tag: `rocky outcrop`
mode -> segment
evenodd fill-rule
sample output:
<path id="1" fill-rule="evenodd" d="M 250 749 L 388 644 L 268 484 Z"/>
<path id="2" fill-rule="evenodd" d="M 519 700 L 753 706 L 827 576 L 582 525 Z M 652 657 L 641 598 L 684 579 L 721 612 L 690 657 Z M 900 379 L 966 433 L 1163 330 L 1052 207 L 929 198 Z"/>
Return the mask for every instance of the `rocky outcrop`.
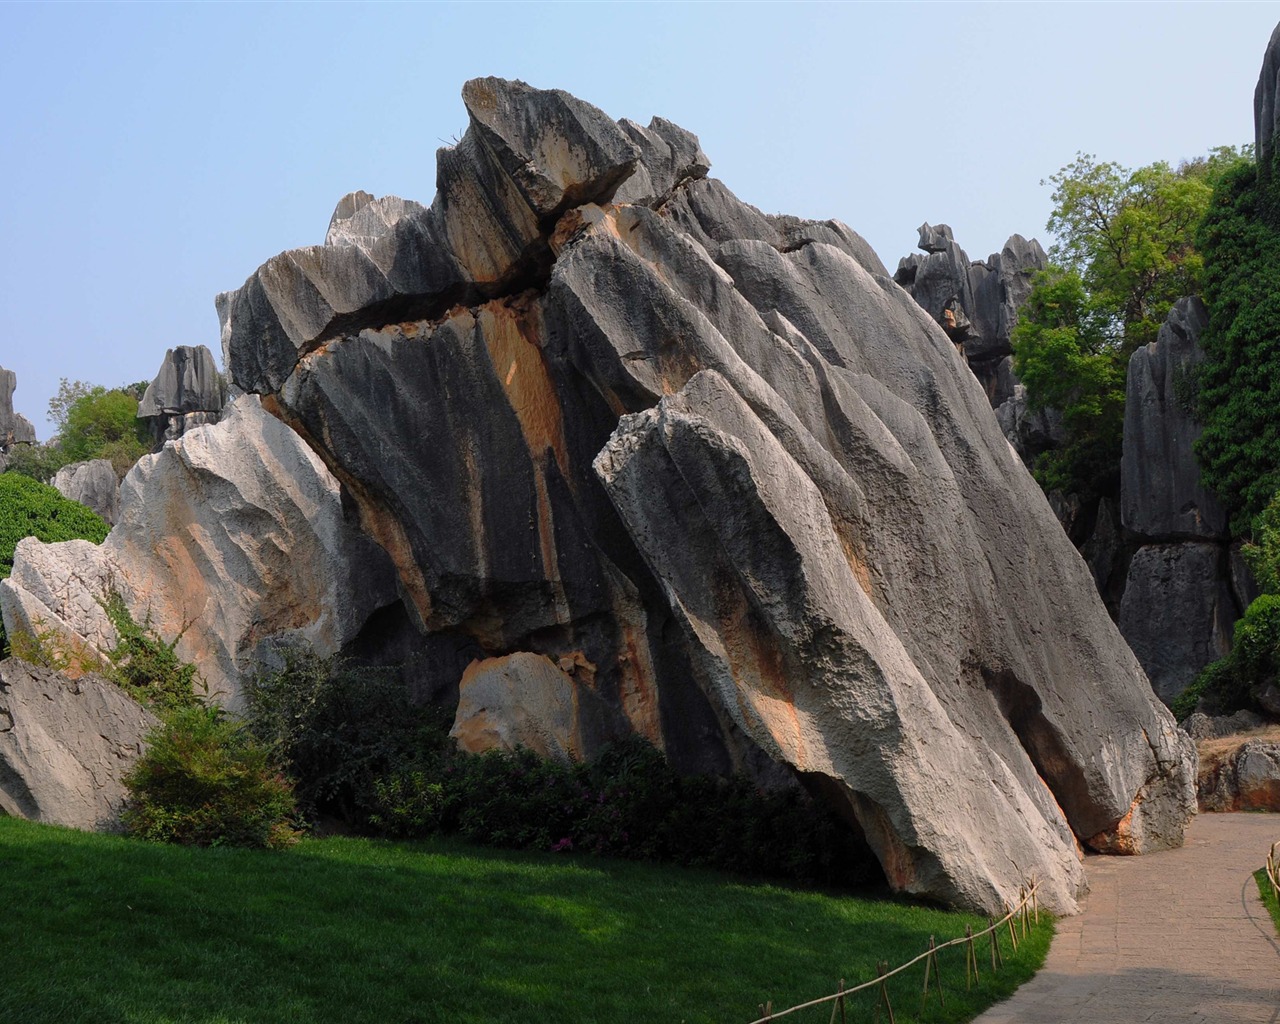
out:
<path id="1" fill-rule="evenodd" d="M 1200 471 L 1193 447 L 1202 430 L 1191 414 L 1188 385 L 1203 354 L 1198 341 L 1209 320 L 1203 302 L 1194 297 L 1179 300 L 1170 311 L 1155 341 L 1135 351 L 1128 366 L 1121 476 L 1121 518 L 1130 552 L 1119 617 L 1121 631 L 1139 658 L 1157 693 L 1167 704 L 1180 694 L 1206 665 L 1229 652 L 1233 626 L 1251 598 L 1252 583 L 1229 539 L 1225 512 L 1215 497 L 1200 485 Z"/>
<path id="2" fill-rule="evenodd" d="M 111 462 L 105 458 L 69 464 L 58 470 L 50 483 L 65 497 L 88 507 L 109 524 L 115 524 L 119 517 L 119 482 Z"/>
<path id="3" fill-rule="evenodd" d="M 89 675 L 73 680 L 54 671 L 11 658 L 0 662 L 0 813 L 81 829 L 110 829 L 118 827 L 119 813 L 126 794 L 122 780 L 140 753 L 147 733 L 158 723 L 153 715 L 104 678 Z"/>
<path id="4" fill-rule="evenodd" d="M 1202 757 L 1197 786 L 1198 801 L 1201 811 L 1218 812 L 1259 811 L 1280 812 L 1280 742 L 1263 739 L 1248 739 L 1226 750 L 1208 752 Z"/>
<path id="5" fill-rule="evenodd" d="M 12 405 L 12 397 L 17 384 L 16 375 L 13 371 L 0 367 L 0 454 L 6 453 L 15 443 L 33 443 L 37 440 L 34 427 L 25 417 L 14 412 Z"/>
<path id="6" fill-rule="evenodd" d="M 386 555 L 345 519 L 337 482 L 293 432 L 263 410 L 256 396 L 243 396 L 232 404 L 219 424 L 195 428 L 156 454 L 142 458 L 123 481 L 119 521 L 101 546 L 78 540 L 47 545 L 31 537 L 18 542 L 11 577 L 0 582 L 0 610 L 8 633 L 54 631 L 85 668 L 117 641 L 100 602 L 109 591 L 119 591 L 137 622 L 148 621 L 165 640 L 179 637 L 178 655 L 196 664 L 212 695 L 235 707 L 239 702 L 242 676 L 255 668 L 264 646 L 294 638 L 306 639 L 322 654 L 335 653 L 357 636 L 374 612 L 396 601 L 391 565 Z"/>
<path id="7" fill-rule="evenodd" d="M 1276 174 L 1275 159 L 1277 140 L 1280 136 L 1280 23 L 1271 36 L 1265 55 L 1254 97 L 1255 149 L 1260 176 L 1266 178 Z"/>
<path id="8" fill-rule="evenodd" d="M 211 352 L 205 345 L 195 346 L 181 346 L 168 350 L 157 376 L 147 388 L 139 405 L 137 416 L 148 421 L 158 449 L 167 440 L 175 439 L 194 427 L 217 422 L 227 399 L 226 389 Z"/>
<path id="9" fill-rule="evenodd" d="M 461 680 L 457 735 L 475 746 L 543 736 L 548 750 L 587 754 L 602 738 L 629 732 L 649 737 L 681 767 L 797 780 L 858 822 L 896 888 L 990 911 L 1010 899 L 1027 873 L 1040 877 L 1048 905 L 1069 912 L 1084 881 L 1076 840 L 1131 853 L 1176 844 L 1193 805 L 1193 755 L 1097 599 L 1088 573 L 991 416 L 989 400 L 942 329 L 887 277 L 864 242 L 842 225 L 765 217 L 710 178 L 695 137 L 659 119 L 640 132 L 565 94 L 487 78 L 463 88 L 471 127 L 438 161 L 437 198 L 424 210 L 382 199 L 376 231 L 340 232 L 332 244 L 280 254 L 219 301 L 227 363 L 237 386 L 255 392 L 325 460 L 396 570 L 399 592 L 424 634 L 467 636 L 479 661 Z M 1007 295 L 993 284 L 964 315 L 1001 317 Z M 345 199 L 340 224 L 371 204 Z"/>
<path id="10" fill-rule="evenodd" d="M 1038 242 L 1015 234 L 1011 236 L 1000 253 L 993 254 L 985 261 L 971 261 L 954 240 L 949 226 L 924 224 L 919 229 L 919 246 L 927 255 L 911 255 L 901 259 L 894 277 L 957 345 L 987 394 L 993 408 L 1013 399 L 1016 382 L 1011 369 L 1012 348 L 1010 339 L 1019 308 L 1030 292 L 1033 275 L 1047 266 L 1048 257 Z M 1019 418 L 1012 410 L 1007 414 L 1010 419 Z"/>
<path id="11" fill-rule="evenodd" d="M 1218 500 L 1200 484 L 1200 469 L 1192 447 L 1203 429 L 1193 416 L 1191 387 L 1196 367 L 1205 357 L 1198 340 L 1208 324 L 1208 313 L 1199 297 L 1180 299 L 1170 311 L 1157 336 L 1157 340 L 1136 350 L 1130 359 L 1126 381 L 1123 454 L 1121 469 L 1121 510 L 1123 527 L 1140 536 L 1164 539 L 1223 540 L 1227 535 L 1226 514 Z"/>

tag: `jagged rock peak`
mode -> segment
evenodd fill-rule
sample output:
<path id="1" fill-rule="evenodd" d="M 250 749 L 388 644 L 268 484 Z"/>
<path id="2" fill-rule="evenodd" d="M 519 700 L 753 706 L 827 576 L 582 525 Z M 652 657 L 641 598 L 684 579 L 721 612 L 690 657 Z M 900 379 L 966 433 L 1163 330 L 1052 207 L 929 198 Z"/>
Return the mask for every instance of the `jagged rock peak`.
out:
<path id="1" fill-rule="evenodd" d="M 13 371 L 0 367 L 0 454 L 6 451 L 15 443 L 34 443 L 36 439 L 34 427 L 23 415 L 13 412 L 12 397 L 17 385 L 16 375 Z"/>
<path id="2" fill-rule="evenodd" d="M 997 408 L 1014 397 L 1015 380 L 1011 364 L 1011 336 L 1020 306 L 1030 292 L 1035 273 L 1048 267 L 1048 256 L 1038 242 L 1014 233 L 999 252 L 989 256 L 986 261 L 972 261 L 955 241 L 949 226 L 924 223 L 919 230 L 919 246 L 927 255 L 911 254 L 901 259 L 894 278 L 938 324 L 958 347 L 982 385 L 992 406 Z"/>
<path id="3" fill-rule="evenodd" d="M 918 248 L 927 253 L 936 253 L 945 252 L 954 241 L 952 230 L 949 225 L 943 224 L 933 226 L 926 222 L 918 228 L 919 237 Z"/>
<path id="4" fill-rule="evenodd" d="M 1280 24 L 1276 25 L 1265 53 L 1254 100 L 1256 154 L 1260 175 L 1269 176 L 1273 171 L 1272 165 L 1277 139 L 1280 134 Z"/>
<path id="5" fill-rule="evenodd" d="M 999 430 L 985 396 L 936 322 L 887 277 L 864 243 L 842 225 L 763 215 L 709 177 L 691 137 L 655 120 L 648 128 L 667 148 L 568 95 L 486 78 L 463 89 L 471 123 L 460 142 L 440 151 L 437 193 L 429 208 L 401 217 L 369 245 L 316 246 L 275 256 L 220 304 L 231 373 L 310 445 L 339 480 L 363 530 L 385 550 L 402 603 L 427 637 L 465 637 L 475 658 L 433 689 L 459 697 L 454 733 L 467 744 L 533 743 L 550 752 L 586 755 L 627 732 L 650 738 L 683 770 L 748 771 L 763 785 L 804 785 L 855 817 L 894 887 L 993 911 L 1034 871 L 1050 906 L 1070 912 L 1084 880 L 1076 843 L 1135 852 L 1177 844 L 1193 804 L 1191 752 L 1098 600 L 1090 575 Z M 954 245 L 927 260 L 958 259 Z"/>
<path id="6" fill-rule="evenodd" d="M 168 440 L 175 439 L 194 427 L 217 422 L 228 399 L 227 388 L 210 351 L 205 345 L 181 346 L 168 350 L 156 377 L 146 390 L 138 408 L 138 417 L 150 421 L 151 431 L 158 447 Z"/>

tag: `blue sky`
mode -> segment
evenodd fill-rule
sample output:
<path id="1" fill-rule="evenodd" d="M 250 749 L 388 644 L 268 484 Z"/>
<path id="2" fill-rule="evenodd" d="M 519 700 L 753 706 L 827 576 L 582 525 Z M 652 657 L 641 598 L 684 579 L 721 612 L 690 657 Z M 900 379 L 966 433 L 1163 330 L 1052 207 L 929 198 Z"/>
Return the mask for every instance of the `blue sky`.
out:
<path id="1" fill-rule="evenodd" d="M 1252 97 L 1263 53 L 1280 13 L 1277 3 L 989 4 L 753 3 L 0 4 L 0 210 L 0 364 L 19 374 L 15 404 L 47 438 L 46 406 L 61 376 L 110 386 L 153 377 L 168 346 L 205 343 L 220 355 L 213 295 L 239 285 L 261 262 L 283 249 L 321 241 L 336 199 L 355 188 L 431 201 L 435 151 L 467 126 L 458 91 L 467 78 L 492 74 L 568 90 L 617 117 L 665 116 L 698 134 L 718 176 L 739 196 L 767 211 L 839 218 L 863 234 L 891 268 L 914 247 L 919 223 L 947 221 L 972 258 L 984 258 L 1014 232 L 1048 239 L 1049 188 L 1039 184 L 1081 150 L 1130 165 L 1194 157 L 1214 145 L 1253 141 Z"/>

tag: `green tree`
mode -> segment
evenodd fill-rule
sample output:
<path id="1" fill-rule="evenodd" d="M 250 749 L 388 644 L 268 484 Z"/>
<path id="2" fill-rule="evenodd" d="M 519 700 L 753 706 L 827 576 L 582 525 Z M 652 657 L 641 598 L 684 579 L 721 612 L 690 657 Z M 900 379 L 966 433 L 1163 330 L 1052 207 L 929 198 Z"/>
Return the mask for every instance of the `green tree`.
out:
<path id="1" fill-rule="evenodd" d="M 1195 243 L 1195 230 L 1208 209 L 1214 186 L 1243 156 L 1235 147 L 1221 147 L 1176 169 L 1163 161 L 1133 170 L 1083 154 L 1051 177 L 1054 207 L 1047 226 L 1057 239 L 1049 252 L 1055 264 L 1037 279 L 1012 336 L 1016 370 L 1026 386 L 1031 407 L 1061 409 L 1068 438 L 1064 448 L 1044 453 L 1034 470 L 1045 490 L 1058 488 L 1091 497 L 1112 493 L 1118 487 L 1126 368 L 1130 355 L 1140 345 L 1152 341 L 1175 300 L 1198 291 L 1205 263 Z"/>
<path id="2" fill-rule="evenodd" d="M 148 432 L 144 423 L 137 418 L 138 401 L 122 391 L 95 386 L 71 403 L 67 409 L 63 428 L 60 433 L 58 444 L 68 462 L 99 458 L 110 459 L 120 476 L 150 449 Z"/>

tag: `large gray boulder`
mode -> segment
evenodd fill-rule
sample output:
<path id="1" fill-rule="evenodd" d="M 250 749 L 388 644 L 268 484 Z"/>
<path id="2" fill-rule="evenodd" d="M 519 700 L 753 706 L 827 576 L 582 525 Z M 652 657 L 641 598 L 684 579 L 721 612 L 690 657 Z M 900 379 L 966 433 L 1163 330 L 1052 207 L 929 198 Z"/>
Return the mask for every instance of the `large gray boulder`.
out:
<path id="1" fill-rule="evenodd" d="M 84 668 L 118 640 L 101 602 L 113 590 L 121 593 L 136 622 L 148 622 L 166 640 L 178 639 L 177 654 L 197 666 L 213 697 L 239 707 L 244 676 L 255 670 L 267 647 L 279 641 L 304 640 L 322 654 L 336 653 L 357 636 L 373 613 L 397 600 L 390 561 L 344 515 L 337 481 L 296 433 L 263 410 L 257 396 L 242 396 L 229 406 L 222 422 L 190 431 L 158 453 L 141 459 L 124 480 L 119 521 L 101 546 L 78 540 L 47 545 L 31 537 L 17 544 L 12 574 L 0 583 L 0 611 L 8 633 L 55 631 L 66 648 L 82 651 Z"/>
<path id="2" fill-rule="evenodd" d="M 1121 484 L 1122 525 L 1129 531 L 1153 539 L 1226 539 L 1227 516 L 1217 498 L 1200 483 L 1200 468 L 1192 448 L 1202 429 L 1191 412 L 1188 385 L 1204 355 L 1198 339 L 1208 324 L 1208 312 L 1198 297 L 1180 299 L 1171 309 L 1155 341 L 1133 352 L 1127 373 Z"/>
<path id="3" fill-rule="evenodd" d="M 1133 853 L 1177 844 L 1194 805 L 1194 756 L 1097 598 L 1090 575 L 991 415 L 990 402 L 947 336 L 841 225 L 765 217 L 711 179 L 693 137 L 650 125 L 667 148 L 568 96 L 486 78 L 463 88 L 471 125 L 458 145 L 440 152 L 437 197 L 425 214 L 406 214 L 370 245 L 334 244 L 280 254 L 219 302 L 231 375 L 300 433 L 342 481 L 363 525 L 394 563 L 400 595 L 424 634 L 468 636 L 482 665 L 458 688 L 474 698 L 458 711 L 458 736 L 541 736 L 550 749 L 586 754 L 605 738 L 630 731 L 650 738 L 684 769 L 744 770 L 770 785 L 799 782 L 858 822 L 896 888 L 994 911 L 1033 873 L 1049 907 L 1070 912 L 1085 881 L 1076 842 Z M 482 719 L 480 708 L 511 708 L 506 724 Z M 981 310 L 999 324 L 1006 294 Z"/>
<path id="4" fill-rule="evenodd" d="M 228 397 L 224 383 L 213 356 L 205 345 L 181 346 L 167 350 L 159 371 L 140 401 L 137 416 L 149 421 L 157 446 L 176 438 L 195 426 L 216 423 Z"/>
<path id="5" fill-rule="evenodd" d="M 1265 54 L 1254 98 L 1255 148 L 1260 175 L 1266 178 L 1276 172 L 1273 166 L 1280 129 L 1280 24 L 1278 24 L 1271 37 Z"/>
<path id="6" fill-rule="evenodd" d="M 33 443 L 37 440 L 34 427 L 25 417 L 14 412 L 12 405 L 12 397 L 17 384 L 16 375 L 13 371 L 0 367 L 0 453 L 5 452 L 16 443 Z"/>
<path id="7" fill-rule="evenodd" d="M 64 497 L 87 506 L 109 524 L 115 524 L 119 517 L 119 483 L 112 463 L 104 458 L 69 464 L 58 470 L 51 483 Z"/>
<path id="8" fill-rule="evenodd" d="M 0 813 L 79 829 L 99 830 L 116 828 L 126 792 L 121 781 L 143 750 L 144 740 L 158 720 L 117 687 L 99 676 L 87 675 L 77 679 L 12 658 L 0 662 Z"/>
<path id="9" fill-rule="evenodd" d="M 919 246 L 927 255 L 911 255 L 901 260 L 894 278 L 942 328 L 959 348 L 986 391 L 992 407 L 999 407 L 1013 396 L 1014 379 L 1010 367 L 1012 350 L 1011 336 L 1020 306 L 1031 291 L 1033 275 L 1047 266 L 1047 255 L 1038 242 L 1015 234 L 1009 238 L 1001 252 L 990 255 L 986 261 L 972 261 L 955 242 L 949 226 L 924 224 L 919 229 Z"/>

